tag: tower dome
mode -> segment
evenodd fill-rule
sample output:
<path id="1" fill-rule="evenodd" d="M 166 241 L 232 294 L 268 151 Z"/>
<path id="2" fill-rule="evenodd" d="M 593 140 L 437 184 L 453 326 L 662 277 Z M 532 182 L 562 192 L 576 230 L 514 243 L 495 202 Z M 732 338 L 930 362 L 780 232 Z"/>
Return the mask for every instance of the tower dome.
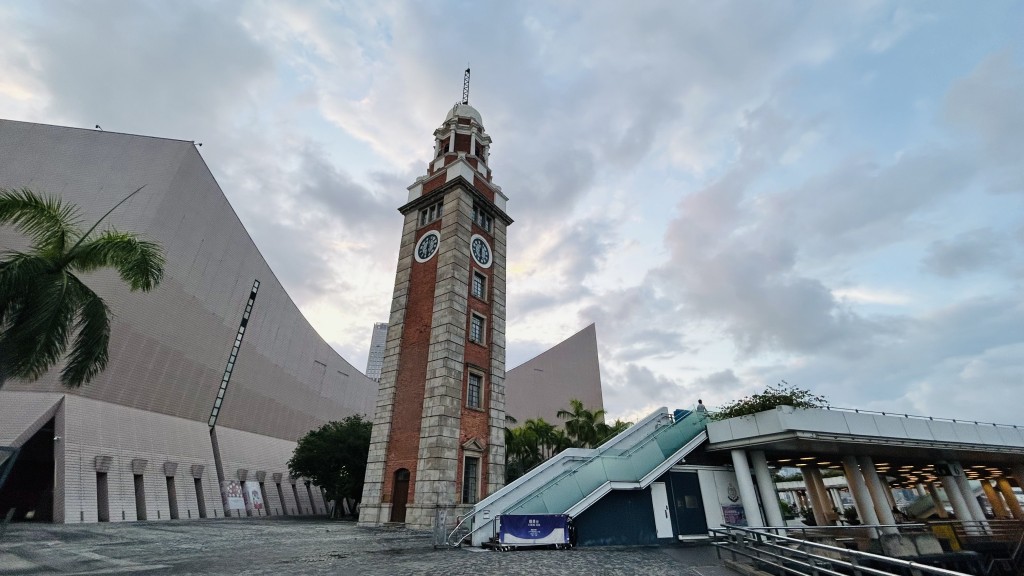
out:
<path id="1" fill-rule="evenodd" d="M 446 122 L 456 117 L 469 118 L 476 121 L 478 124 L 482 126 L 482 118 L 479 112 L 473 107 L 468 104 L 460 103 L 456 103 L 448 113 L 445 119 Z"/>

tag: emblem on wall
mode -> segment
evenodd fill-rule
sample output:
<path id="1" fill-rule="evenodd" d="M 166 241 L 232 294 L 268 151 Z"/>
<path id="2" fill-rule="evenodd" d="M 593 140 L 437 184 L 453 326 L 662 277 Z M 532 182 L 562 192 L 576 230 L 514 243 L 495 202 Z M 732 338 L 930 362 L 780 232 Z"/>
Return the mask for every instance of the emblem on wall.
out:
<path id="1" fill-rule="evenodd" d="M 727 488 L 727 497 L 731 502 L 735 502 L 739 501 L 739 494 L 736 485 L 729 481 Z"/>

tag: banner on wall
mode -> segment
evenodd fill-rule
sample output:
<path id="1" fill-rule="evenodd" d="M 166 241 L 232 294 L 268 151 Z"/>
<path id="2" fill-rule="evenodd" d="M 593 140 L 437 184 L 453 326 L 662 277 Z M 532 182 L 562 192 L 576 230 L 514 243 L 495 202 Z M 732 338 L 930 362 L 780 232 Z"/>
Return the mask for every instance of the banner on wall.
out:
<path id="1" fill-rule="evenodd" d="M 223 502 L 226 510 L 236 510 L 243 511 L 247 509 L 243 495 L 243 489 L 241 483 L 236 480 L 226 480 L 221 482 L 221 493 Z"/>
<path id="2" fill-rule="evenodd" d="M 747 526 L 747 521 L 744 509 L 741 504 L 722 505 L 722 512 L 725 524 L 736 526 Z"/>
<path id="3" fill-rule="evenodd" d="M 262 493 L 258 482 L 246 481 L 243 486 L 243 491 L 246 510 L 255 516 L 265 515 L 265 505 L 262 498 Z"/>

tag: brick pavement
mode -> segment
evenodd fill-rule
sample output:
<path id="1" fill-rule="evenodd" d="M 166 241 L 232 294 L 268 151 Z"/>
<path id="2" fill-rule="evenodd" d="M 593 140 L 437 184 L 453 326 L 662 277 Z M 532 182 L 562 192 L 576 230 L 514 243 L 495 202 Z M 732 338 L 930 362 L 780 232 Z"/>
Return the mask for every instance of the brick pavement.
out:
<path id="1" fill-rule="evenodd" d="M 177 521 L 76 525 L 13 525 L 0 543 L 0 575 L 144 573 L 148 574 L 358 574 L 371 576 L 405 574 L 486 575 L 491 574 L 542 575 L 553 574 L 721 576 L 728 573 L 707 548 L 655 547 L 611 547 L 507 552 L 503 553 L 470 549 L 434 549 L 430 533 L 400 529 L 374 529 L 357 527 L 353 522 L 281 518 L 268 519 Z"/>

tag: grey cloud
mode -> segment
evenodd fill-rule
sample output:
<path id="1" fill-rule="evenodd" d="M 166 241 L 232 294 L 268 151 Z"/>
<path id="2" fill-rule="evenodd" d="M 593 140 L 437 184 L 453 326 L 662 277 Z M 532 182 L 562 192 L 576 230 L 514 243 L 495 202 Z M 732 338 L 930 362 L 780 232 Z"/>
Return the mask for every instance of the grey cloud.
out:
<path id="1" fill-rule="evenodd" d="M 954 84 L 948 93 L 944 108 L 944 116 L 952 124 L 977 140 L 981 148 L 981 161 L 992 168 L 990 187 L 997 192 L 1024 192 L 1024 164 L 1020 163 L 1024 154 L 1024 105 L 1024 68 L 1015 63 L 1012 53 L 1008 50 L 989 57 L 982 61 L 970 75 Z"/>
<path id="2" fill-rule="evenodd" d="M 650 283 L 636 287 L 603 293 L 597 301 L 580 310 L 579 317 L 583 323 L 596 322 L 600 328 L 603 340 L 606 344 L 607 359 L 618 361 L 649 359 L 668 357 L 692 350 L 685 337 L 685 323 L 680 321 L 678 303 L 660 294 Z"/>
<path id="3" fill-rule="evenodd" d="M 1024 373 L 1019 353 L 1024 347 L 1024 307 L 1015 293 L 998 296 L 968 299 L 929 313 L 907 324 L 906 332 L 898 337 L 888 338 L 856 358 L 820 356 L 808 358 L 799 366 L 772 366 L 755 374 L 769 381 L 783 379 L 827 396 L 833 405 L 896 412 L 952 417 L 972 414 L 974 419 L 1011 423 L 1019 420 L 1018 407 L 1024 395 L 1020 387 Z"/>
<path id="4" fill-rule="evenodd" d="M 394 223 L 400 219 L 395 210 L 398 206 L 392 197 L 375 195 L 370 190 L 354 181 L 348 174 L 343 172 L 327 160 L 322 151 L 312 145 L 306 144 L 298 154 L 299 167 L 294 176 L 298 188 L 297 192 L 302 198 L 313 201 L 328 209 L 331 215 L 348 227 L 376 230 L 388 223 Z M 388 181 L 378 174 L 378 181 Z"/>
<path id="5" fill-rule="evenodd" d="M 989 228 L 982 228 L 963 233 L 950 240 L 936 240 L 930 244 L 922 264 L 924 270 L 940 276 L 950 278 L 986 268 L 998 263 L 1006 258 L 1003 239 Z"/>
<path id="6" fill-rule="evenodd" d="M 605 404 L 620 407 L 622 411 L 640 409 L 649 404 L 663 404 L 671 408 L 678 407 L 693 394 L 684 387 L 670 378 L 659 375 L 645 367 L 630 363 L 624 366 L 622 372 L 602 367 L 602 371 L 606 376 L 606 395 Z M 692 398 L 692 402 L 696 402 L 696 398 Z"/>
<path id="7" fill-rule="evenodd" d="M 210 129 L 224 128 L 227 118 L 237 118 L 253 104 L 250 90 L 259 82 L 267 80 L 273 68 L 272 56 L 261 46 L 253 42 L 228 5 L 185 2 L 181 3 L 93 1 L 86 3 L 55 3 L 48 6 L 44 21 L 31 24 L 32 41 L 40 67 L 40 73 L 52 95 L 51 109 L 59 116 L 68 117 L 89 127 L 98 122 L 104 129 L 200 140 L 212 135 Z"/>

